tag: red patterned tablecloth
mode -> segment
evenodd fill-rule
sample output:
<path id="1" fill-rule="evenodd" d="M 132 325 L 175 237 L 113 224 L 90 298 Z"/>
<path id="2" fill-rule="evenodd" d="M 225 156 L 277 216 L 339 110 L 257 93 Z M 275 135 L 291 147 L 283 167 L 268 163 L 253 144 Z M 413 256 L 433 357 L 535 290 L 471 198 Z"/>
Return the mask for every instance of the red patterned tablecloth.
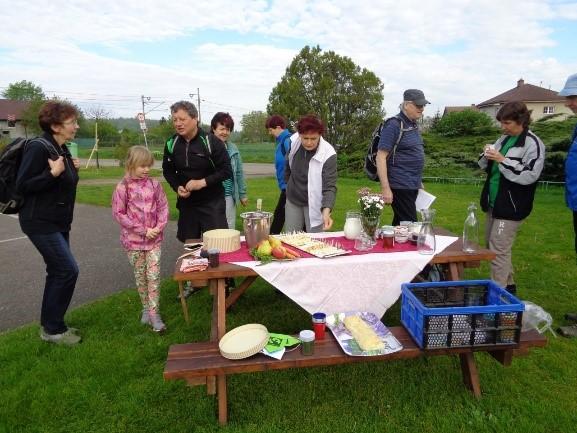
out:
<path id="1" fill-rule="evenodd" d="M 327 240 L 340 243 L 343 249 L 351 251 L 348 255 L 361 255 L 379 253 L 387 253 L 410 252 L 417 251 L 416 245 L 410 242 L 408 242 L 401 244 L 395 244 L 394 248 L 388 249 L 383 249 L 383 241 L 379 240 L 376 246 L 372 249 L 368 251 L 359 251 L 353 248 L 355 241 L 346 239 L 344 236 L 328 237 L 319 238 L 319 240 Z M 233 252 L 220 254 L 220 261 L 227 263 L 235 263 L 255 260 L 249 253 L 248 247 L 245 241 L 243 241 L 239 250 Z M 286 245 L 290 248 L 297 250 L 303 258 L 313 258 L 314 256 L 291 246 Z"/>

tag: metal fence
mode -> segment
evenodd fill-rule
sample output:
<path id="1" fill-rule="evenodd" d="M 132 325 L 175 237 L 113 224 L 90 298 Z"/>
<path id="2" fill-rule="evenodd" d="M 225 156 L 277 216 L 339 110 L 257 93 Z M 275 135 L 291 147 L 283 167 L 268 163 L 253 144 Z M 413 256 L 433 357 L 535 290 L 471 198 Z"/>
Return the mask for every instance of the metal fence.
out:
<path id="1" fill-rule="evenodd" d="M 450 177 L 423 177 L 424 182 L 440 183 L 445 184 L 453 184 L 460 185 L 458 184 L 480 186 L 485 182 L 485 178 L 472 178 Z M 539 181 L 537 186 L 541 189 L 547 190 L 551 188 L 564 188 L 566 182 L 546 181 Z"/>

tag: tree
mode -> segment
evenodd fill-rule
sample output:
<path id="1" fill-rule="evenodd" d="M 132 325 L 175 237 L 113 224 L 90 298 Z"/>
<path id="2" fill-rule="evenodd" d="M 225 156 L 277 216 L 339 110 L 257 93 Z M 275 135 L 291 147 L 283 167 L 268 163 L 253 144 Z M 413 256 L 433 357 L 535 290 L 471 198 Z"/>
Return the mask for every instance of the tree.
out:
<path id="1" fill-rule="evenodd" d="M 348 154 L 347 163 L 355 165 L 360 169 L 363 153 L 369 140 L 371 133 L 383 118 L 382 102 L 383 98 L 382 93 L 383 85 L 380 80 L 373 72 L 355 65 L 350 58 L 337 55 L 332 51 L 322 53 L 320 47 L 305 46 L 290 64 L 281 80 L 273 89 L 269 97 L 268 113 L 285 115 L 290 121 L 297 121 L 300 116 L 311 113 L 318 115 L 326 125 L 325 138 L 336 147 L 340 155 Z M 362 150 L 354 160 L 349 159 L 351 153 Z"/>
<path id="2" fill-rule="evenodd" d="M 262 142 L 269 141 L 273 138 L 268 133 L 265 125 L 268 115 L 262 111 L 253 111 L 247 114 L 244 114 L 241 120 L 241 128 L 242 126 L 241 139 L 242 142 Z"/>
<path id="3" fill-rule="evenodd" d="M 485 113 L 471 109 L 467 109 L 459 112 L 452 112 L 445 115 L 437 122 L 432 131 L 440 135 L 448 137 L 452 137 L 470 135 L 483 135 L 497 131 L 492 119 Z"/>
<path id="4" fill-rule="evenodd" d="M 10 83 L 7 88 L 2 94 L 3 97 L 7 99 L 23 101 L 31 101 L 42 100 L 46 99 L 45 95 L 41 87 L 36 85 L 31 82 L 24 80 L 14 83 Z"/>

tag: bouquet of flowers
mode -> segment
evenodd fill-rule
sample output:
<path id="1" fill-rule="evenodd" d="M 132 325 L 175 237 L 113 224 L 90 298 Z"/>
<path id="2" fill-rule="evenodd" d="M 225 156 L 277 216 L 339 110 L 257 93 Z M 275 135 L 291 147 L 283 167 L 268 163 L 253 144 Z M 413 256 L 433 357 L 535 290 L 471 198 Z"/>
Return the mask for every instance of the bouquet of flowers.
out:
<path id="1" fill-rule="evenodd" d="M 370 238 L 374 240 L 376 231 L 379 225 L 381 213 L 384 207 L 384 201 L 381 195 L 373 192 L 368 188 L 363 188 L 357 191 L 359 196 L 358 201 L 360 209 L 362 226 L 365 232 Z"/>

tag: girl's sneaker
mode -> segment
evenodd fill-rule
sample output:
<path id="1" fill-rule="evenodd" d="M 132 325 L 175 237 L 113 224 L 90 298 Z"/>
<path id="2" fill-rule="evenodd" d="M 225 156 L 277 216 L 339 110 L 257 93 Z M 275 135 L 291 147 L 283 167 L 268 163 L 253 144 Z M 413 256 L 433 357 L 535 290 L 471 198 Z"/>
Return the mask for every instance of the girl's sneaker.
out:
<path id="1" fill-rule="evenodd" d="M 166 326 L 157 312 L 150 311 L 149 313 L 150 323 L 152 327 L 153 331 L 157 332 L 158 333 L 164 332 L 166 330 Z"/>
<path id="2" fill-rule="evenodd" d="M 146 325 L 147 325 L 151 324 L 150 319 L 149 309 L 144 309 L 143 308 L 141 318 L 140 320 L 141 324 Z"/>

